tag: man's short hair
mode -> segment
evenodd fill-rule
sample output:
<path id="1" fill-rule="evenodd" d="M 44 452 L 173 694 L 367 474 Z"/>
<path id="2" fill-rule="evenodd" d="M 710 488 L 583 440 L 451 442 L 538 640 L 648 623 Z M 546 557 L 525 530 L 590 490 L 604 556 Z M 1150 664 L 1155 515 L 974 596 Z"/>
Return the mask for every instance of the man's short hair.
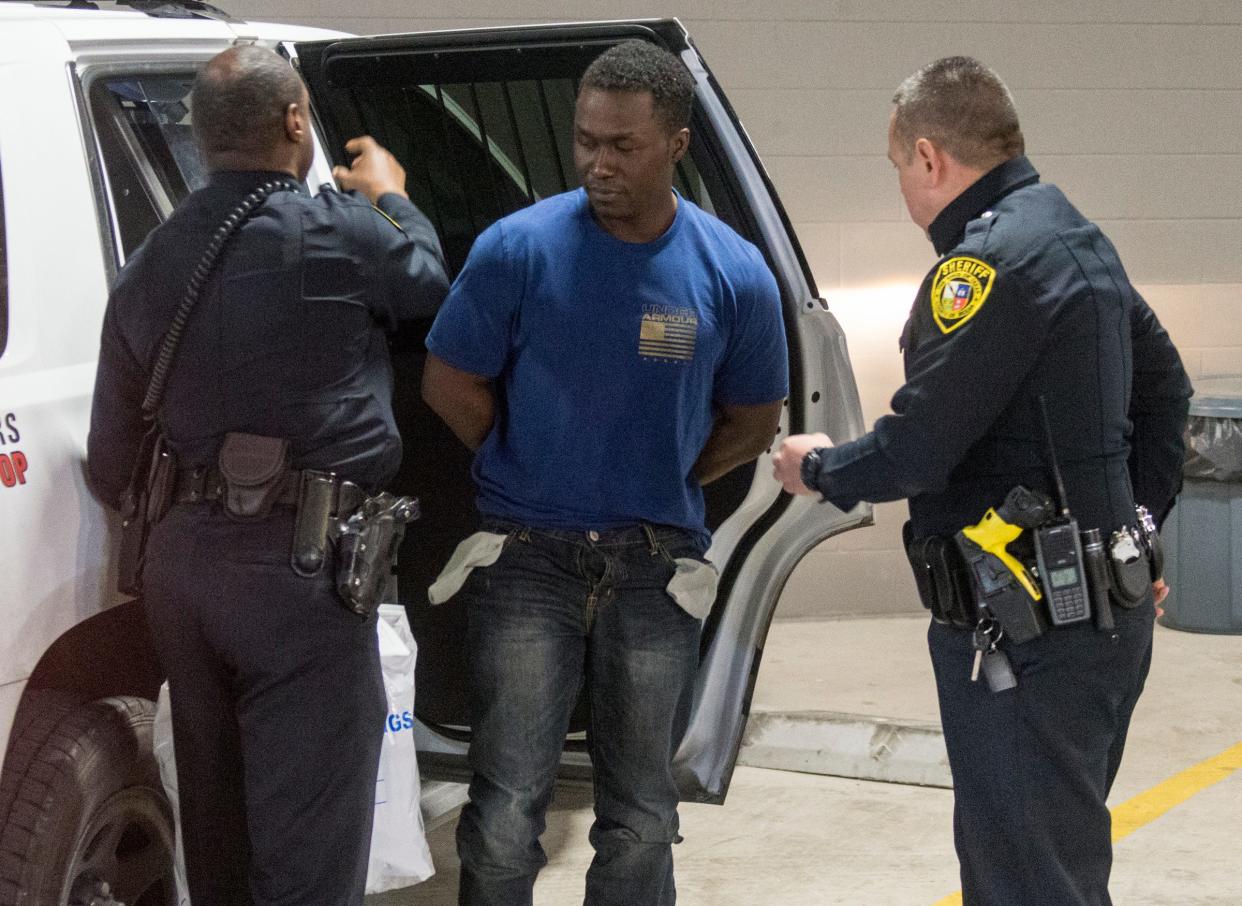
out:
<path id="1" fill-rule="evenodd" d="M 290 104 L 302 102 L 302 81 L 287 60 L 270 50 L 251 45 L 232 48 L 216 56 L 198 74 L 191 95 L 192 123 L 199 144 L 206 155 L 226 153 L 261 154 L 277 144 L 283 128 L 285 112 Z"/>
<path id="2" fill-rule="evenodd" d="M 1009 91 L 997 75 L 982 63 L 970 57 L 956 56 L 938 60 L 923 67 L 904 81 L 892 98 L 895 105 L 894 132 L 899 146 L 910 155 L 918 138 L 927 138 L 962 164 L 987 171 L 1004 161 L 1024 153 L 1024 142 L 1016 109 Z"/>
<path id="3" fill-rule="evenodd" d="M 582 77 L 580 91 L 588 88 L 605 91 L 632 92 L 650 92 L 653 97 L 655 113 L 670 134 L 688 126 L 693 102 L 694 82 L 684 65 L 671 53 L 646 41 L 633 39 L 611 47 L 594 60 Z"/>

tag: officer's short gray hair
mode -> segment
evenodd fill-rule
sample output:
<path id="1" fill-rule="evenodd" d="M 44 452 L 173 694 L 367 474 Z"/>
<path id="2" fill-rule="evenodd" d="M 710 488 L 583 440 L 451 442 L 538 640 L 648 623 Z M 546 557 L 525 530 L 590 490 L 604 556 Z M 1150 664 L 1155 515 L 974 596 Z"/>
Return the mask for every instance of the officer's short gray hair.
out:
<path id="1" fill-rule="evenodd" d="M 303 83 L 288 61 L 271 50 L 250 45 L 231 48 L 212 58 L 197 76 L 191 95 L 192 123 L 199 145 L 207 156 L 225 153 L 261 154 L 272 148 L 278 141 L 288 106 L 302 101 Z"/>
<path id="2" fill-rule="evenodd" d="M 655 113 L 670 134 L 688 126 L 692 110 L 694 83 L 685 66 L 670 52 L 643 40 L 633 39 L 611 47 L 594 60 L 582 77 L 580 89 L 629 92 L 651 92 Z"/>
<path id="3" fill-rule="evenodd" d="M 977 60 L 962 55 L 940 59 L 921 68 L 902 83 L 892 99 L 895 105 L 894 134 L 899 146 L 910 155 L 918 138 L 926 138 L 961 163 L 979 169 L 988 170 L 1004 161 L 1024 153 L 1025 147 L 1016 109 L 1008 89 L 995 73 Z"/>

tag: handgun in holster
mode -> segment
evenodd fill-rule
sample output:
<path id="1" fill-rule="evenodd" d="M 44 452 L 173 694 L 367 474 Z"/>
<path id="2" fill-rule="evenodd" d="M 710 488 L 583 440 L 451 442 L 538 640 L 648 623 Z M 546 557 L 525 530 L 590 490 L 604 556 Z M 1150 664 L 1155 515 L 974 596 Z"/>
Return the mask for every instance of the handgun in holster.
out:
<path id="1" fill-rule="evenodd" d="M 339 598 L 348 608 L 361 615 L 371 615 L 383 600 L 395 600 L 391 587 L 394 583 L 398 549 L 403 538 L 406 525 L 419 517 L 419 501 L 414 497 L 397 496 L 384 492 L 364 501 L 357 511 L 340 521 L 336 541 L 336 587 Z"/>
<path id="2" fill-rule="evenodd" d="M 1038 527 L 1055 513 L 1051 498 L 1018 485 L 1011 490 L 1000 507 L 989 509 L 977 524 L 963 528 L 955 536 L 955 541 L 968 567 L 975 594 L 975 601 L 980 617 L 989 614 L 995 618 L 1013 643 L 1019 644 L 1039 636 L 1047 627 L 1047 617 L 1039 603 L 1043 596 L 1038 583 L 1016 554 L 1023 531 Z"/>
<path id="3" fill-rule="evenodd" d="M 393 590 L 398 549 L 403 539 L 406 525 L 419 517 L 419 500 L 413 497 L 395 496 L 385 491 L 370 498 L 353 482 L 338 480 L 334 473 L 303 469 L 294 530 L 291 565 L 296 574 L 306 577 L 318 575 L 330 561 L 334 571 L 334 584 L 338 599 L 345 607 L 362 616 L 370 616 L 382 602 L 397 600 Z"/>

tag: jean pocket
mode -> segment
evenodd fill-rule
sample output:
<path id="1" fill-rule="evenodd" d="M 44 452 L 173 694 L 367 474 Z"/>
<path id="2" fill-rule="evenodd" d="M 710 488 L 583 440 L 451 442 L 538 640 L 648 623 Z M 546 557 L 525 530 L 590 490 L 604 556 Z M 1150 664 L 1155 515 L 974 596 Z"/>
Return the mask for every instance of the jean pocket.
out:
<path id="1" fill-rule="evenodd" d="M 472 571 L 477 568 L 490 566 L 498 560 L 509 536 L 505 534 L 489 532 L 476 532 L 459 543 L 449 561 L 428 590 L 428 600 L 435 606 L 450 599 L 462 588 Z"/>
<path id="2" fill-rule="evenodd" d="M 675 571 L 665 590 L 684 611 L 696 619 L 703 620 L 709 614 L 715 600 L 719 576 L 716 567 L 709 562 L 687 557 L 678 557 L 673 560 Z"/>

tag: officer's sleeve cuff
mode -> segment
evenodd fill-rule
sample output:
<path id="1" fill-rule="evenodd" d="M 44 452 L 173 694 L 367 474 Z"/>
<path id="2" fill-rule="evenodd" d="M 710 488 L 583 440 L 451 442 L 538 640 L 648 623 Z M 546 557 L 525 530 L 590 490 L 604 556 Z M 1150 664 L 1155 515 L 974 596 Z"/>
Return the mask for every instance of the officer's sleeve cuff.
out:
<path id="1" fill-rule="evenodd" d="M 831 477 L 831 473 L 844 462 L 848 462 L 849 449 L 840 447 L 820 447 L 810 451 L 804 456 L 801 466 L 801 479 L 808 488 L 820 492 L 820 502 L 831 503 L 844 512 L 851 510 L 862 500 L 856 493 L 840 486 L 840 482 L 834 482 Z"/>
<path id="2" fill-rule="evenodd" d="M 827 498 L 820 485 L 820 476 L 822 465 L 822 459 L 825 448 L 812 448 L 805 454 L 800 465 L 800 476 L 802 483 L 808 488 L 820 493 L 820 502 L 825 502 Z"/>
<path id="3" fill-rule="evenodd" d="M 374 206 L 394 220 L 400 222 L 402 218 L 407 217 L 412 213 L 418 212 L 416 206 L 407 198 L 394 192 L 382 194 L 377 200 Z"/>

